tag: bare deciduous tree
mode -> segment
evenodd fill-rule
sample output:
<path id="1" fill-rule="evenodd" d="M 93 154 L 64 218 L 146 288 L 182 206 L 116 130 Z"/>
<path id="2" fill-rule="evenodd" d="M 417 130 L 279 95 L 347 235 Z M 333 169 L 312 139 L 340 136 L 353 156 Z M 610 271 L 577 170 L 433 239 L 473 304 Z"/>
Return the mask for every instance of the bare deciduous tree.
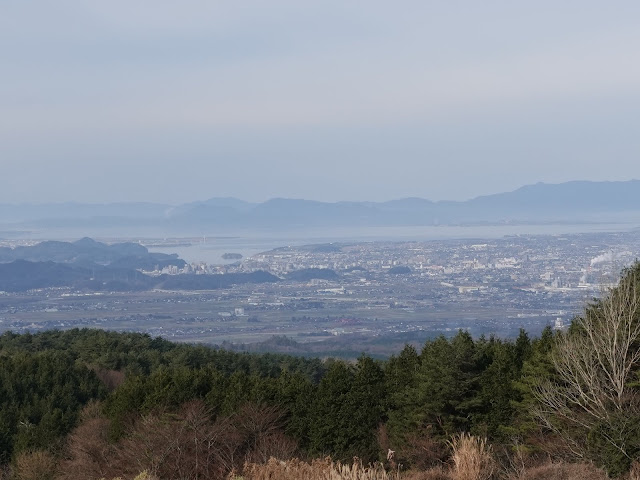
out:
<path id="1" fill-rule="evenodd" d="M 183 404 L 177 412 L 159 410 L 151 412 L 137 420 L 125 437 L 113 446 L 110 460 L 114 467 L 110 476 L 120 475 L 128 478 L 143 470 L 159 478 L 177 478 L 187 480 L 225 478 L 230 471 L 241 468 L 245 461 L 266 461 L 273 456 L 286 459 L 291 457 L 297 449 L 297 443 L 282 433 L 282 414 L 278 408 L 248 404 L 231 416 L 212 419 L 210 411 L 202 400 L 193 400 Z"/>
<path id="2" fill-rule="evenodd" d="M 81 423 L 69 434 L 65 458 L 63 459 L 60 480 L 74 480 L 80 478 L 90 480 L 108 477 L 115 473 L 111 463 L 111 458 L 114 450 L 108 441 L 109 420 L 102 416 L 100 412 L 101 406 L 96 402 L 92 402 L 85 406 L 80 415 Z"/>
<path id="3" fill-rule="evenodd" d="M 56 459 L 52 454 L 46 451 L 37 451 L 33 452 L 24 452 L 19 454 L 15 461 L 15 466 L 12 478 L 19 480 L 53 480 L 56 473 Z"/>
<path id="4" fill-rule="evenodd" d="M 539 403 L 534 414 L 543 425 L 563 437 L 574 453 L 584 457 L 586 434 L 597 427 L 603 439 L 622 453 L 627 456 L 625 418 L 630 420 L 640 412 L 640 395 L 633 385 L 634 376 L 640 367 L 640 270 L 637 266 L 626 271 L 617 286 L 604 291 L 601 300 L 585 309 L 584 315 L 575 320 L 569 332 L 558 337 L 552 357 L 557 377 L 544 381 L 533 391 Z"/>

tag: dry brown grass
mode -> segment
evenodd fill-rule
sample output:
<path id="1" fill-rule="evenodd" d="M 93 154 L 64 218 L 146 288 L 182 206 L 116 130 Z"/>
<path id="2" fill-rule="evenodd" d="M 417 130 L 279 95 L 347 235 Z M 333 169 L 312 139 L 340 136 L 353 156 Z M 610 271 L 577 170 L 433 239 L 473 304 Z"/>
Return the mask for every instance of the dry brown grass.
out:
<path id="1" fill-rule="evenodd" d="M 455 436 L 451 442 L 452 454 L 452 468 L 450 474 L 452 480 L 488 480 L 492 477 L 496 469 L 496 465 L 492 454 L 490 445 L 488 445 L 486 439 L 479 438 L 463 432 L 462 434 Z"/>
<path id="2" fill-rule="evenodd" d="M 132 480 L 159 480 L 158 477 L 154 476 L 150 474 L 146 471 L 144 471 L 141 473 Z"/>
<path id="3" fill-rule="evenodd" d="M 328 458 L 312 460 L 311 464 L 297 459 L 282 461 L 272 458 L 266 464 L 246 464 L 241 475 L 235 474 L 230 475 L 228 479 L 237 480 L 298 480 L 302 479 L 309 480 L 400 480 L 398 472 L 387 472 L 381 464 L 375 464 L 371 466 L 365 466 L 357 459 L 350 465 L 332 461 Z"/>
<path id="4" fill-rule="evenodd" d="M 150 474 L 145 470 L 136 476 L 131 480 L 158 480 L 160 479 L 156 476 Z M 127 480 L 121 477 L 116 477 L 110 480 Z M 107 480 L 103 478 L 99 480 Z"/>
<path id="5" fill-rule="evenodd" d="M 410 470 L 405 472 L 401 475 L 402 480 L 451 480 L 451 476 L 449 474 L 444 468 L 440 466 L 441 467 L 434 467 L 427 470 Z"/>
<path id="6" fill-rule="evenodd" d="M 511 480 L 608 480 L 608 477 L 604 471 L 588 463 L 580 463 L 550 462 L 539 466 L 528 468 L 519 475 L 511 477 Z"/>

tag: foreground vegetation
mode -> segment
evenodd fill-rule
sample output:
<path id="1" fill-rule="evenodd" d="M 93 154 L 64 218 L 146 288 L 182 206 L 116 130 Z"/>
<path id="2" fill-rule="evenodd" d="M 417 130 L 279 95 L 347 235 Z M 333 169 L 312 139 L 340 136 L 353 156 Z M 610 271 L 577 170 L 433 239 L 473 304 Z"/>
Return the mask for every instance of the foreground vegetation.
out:
<path id="1" fill-rule="evenodd" d="M 620 285 L 589 306 L 566 334 L 547 331 L 532 341 L 523 330 L 514 342 L 491 337 L 474 339 L 466 332 L 427 341 L 420 352 L 409 346 L 383 364 L 363 355 L 354 363 L 276 355 L 249 355 L 174 343 L 141 335 L 88 330 L 0 336 L 0 461 L 8 478 L 94 479 L 111 478 L 207 479 L 211 478 L 446 479 L 513 478 L 639 478 L 636 460 L 640 455 L 640 265 L 624 272 Z"/>

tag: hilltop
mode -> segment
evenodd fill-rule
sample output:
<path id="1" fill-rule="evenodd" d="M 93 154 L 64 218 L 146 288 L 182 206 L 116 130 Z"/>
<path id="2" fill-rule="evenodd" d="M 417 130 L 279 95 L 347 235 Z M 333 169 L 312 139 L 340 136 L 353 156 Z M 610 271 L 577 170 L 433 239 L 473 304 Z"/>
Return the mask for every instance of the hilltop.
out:
<path id="1" fill-rule="evenodd" d="M 612 182 L 575 181 L 558 184 L 539 183 L 522 187 L 513 191 L 477 197 L 466 201 L 432 201 L 421 198 L 407 198 L 381 202 L 324 202 L 301 199 L 274 198 L 262 203 L 253 203 L 233 198 L 216 198 L 174 206 L 159 204 L 86 204 L 0 205 L 0 214 L 7 234 L 14 230 L 83 228 L 110 231 L 116 228 L 133 232 L 151 229 L 173 232 L 191 233 L 214 229 L 225 231 L 237 229 L 291 229 L 313 227 L 376 226 L 412 226 L 466 224 L 622 222 L 640 219 L 640 180 Z"/>

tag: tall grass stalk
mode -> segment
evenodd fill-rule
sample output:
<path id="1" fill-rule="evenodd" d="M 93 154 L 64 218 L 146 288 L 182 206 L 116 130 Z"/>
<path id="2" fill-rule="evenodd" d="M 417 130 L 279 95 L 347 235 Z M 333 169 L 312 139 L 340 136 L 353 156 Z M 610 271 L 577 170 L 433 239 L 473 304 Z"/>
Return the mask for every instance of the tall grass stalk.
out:
<path id="1" fill-rule="evenodd" d="M 383 465 L 377 463 L 369 466 L 364 466 L 359 459 L 354 459 L 353 464 L 343 464 L 339 462 L 334 462 L 329 458 L 313 460 L 309 463 L 296 459 L 282 461 L 272 458 L 265 464 L 246 464 L 241 475 L 233 475 L 228 478 L 232 480 L 298 480 L 302 479 L 309 480 L 400 480 L 399 472 L 387 472 Z"/>
<path id="2" fill-rule="evenodd" d="M 451 476 L 452 480 L 488 480 L 493 476 L 495 469 L 495 463 L 490 446 L 484 438 L 479 438 L 466 433 L 462 433 L 454 437 L 450 443 L 452 450 L 452 460 L 453 464 L 451 472 Z"/>

